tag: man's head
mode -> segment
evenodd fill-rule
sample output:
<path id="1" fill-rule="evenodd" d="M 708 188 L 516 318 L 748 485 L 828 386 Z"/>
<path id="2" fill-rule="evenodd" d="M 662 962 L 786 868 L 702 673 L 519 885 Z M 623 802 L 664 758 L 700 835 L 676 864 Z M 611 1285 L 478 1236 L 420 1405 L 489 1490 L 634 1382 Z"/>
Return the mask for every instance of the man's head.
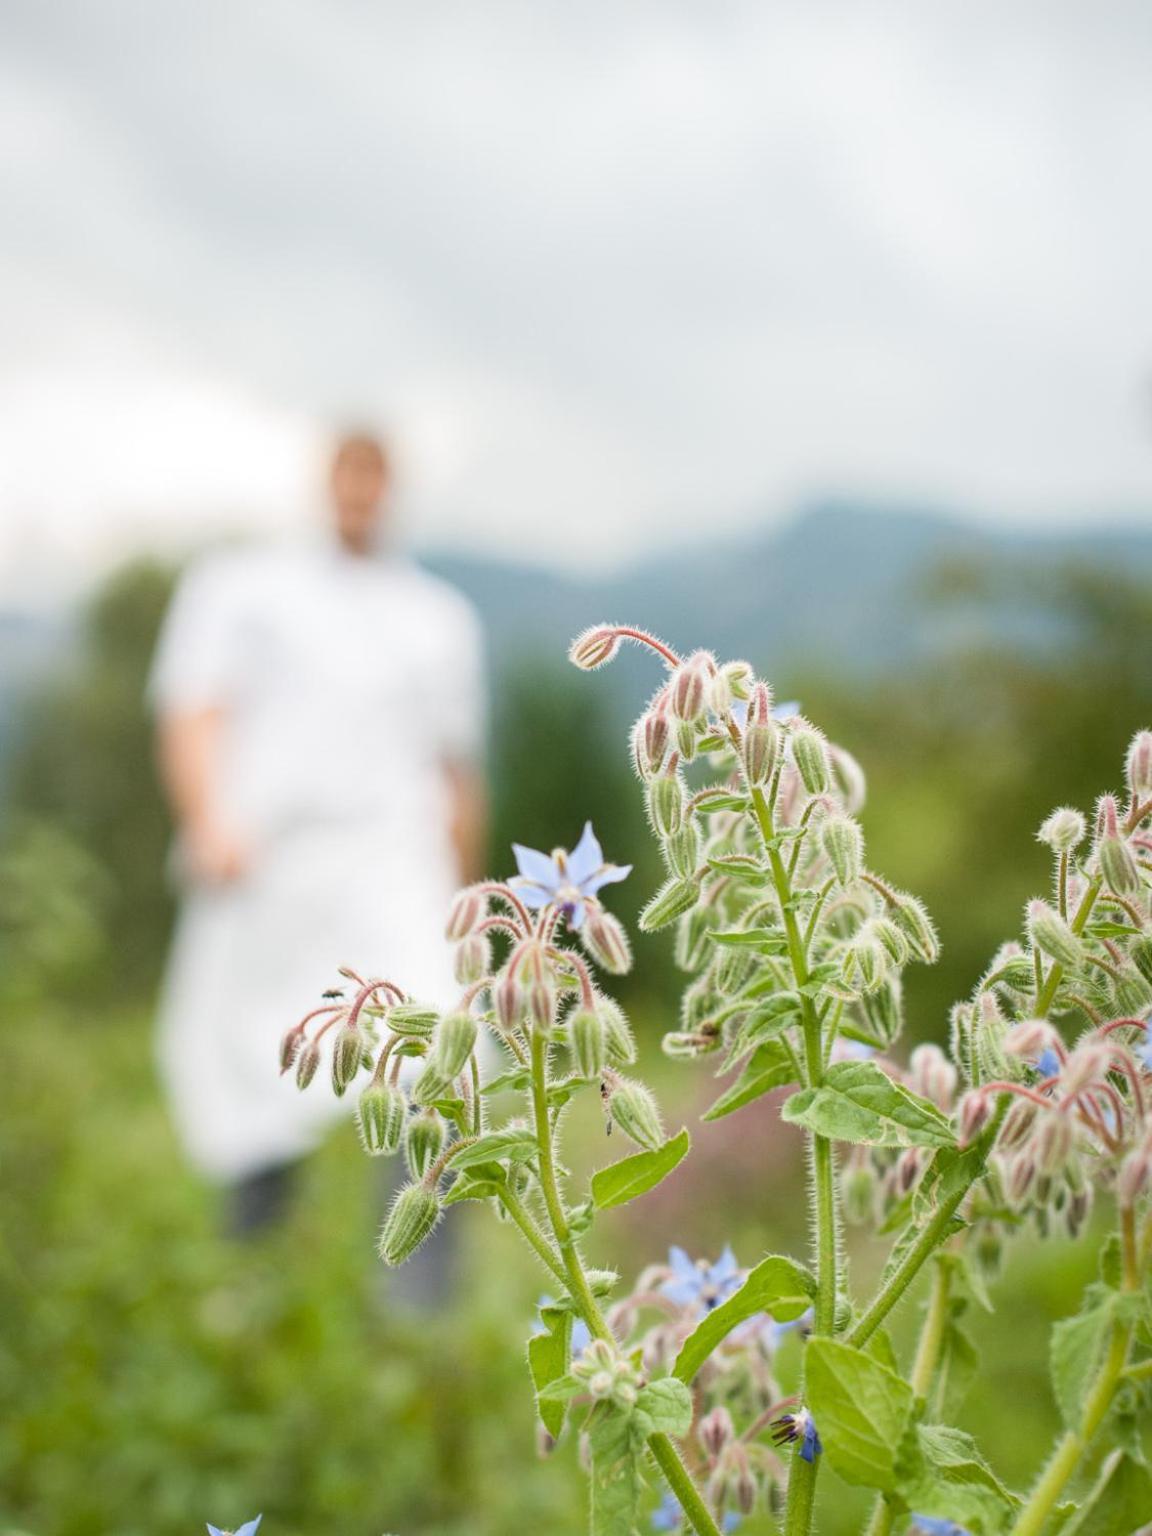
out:
<path id="1" fill-rule="evenodd" d="M 391 468 L 387 450 L 382 440 L 369 431 L 344 432 L 337 440 L 332 455 L 329 483 L 332 511 L 337 534 L 342 544 L 355 553 L 365 553 L 375 545 L 387 516 L 387 501 L 391 478 Z"/>

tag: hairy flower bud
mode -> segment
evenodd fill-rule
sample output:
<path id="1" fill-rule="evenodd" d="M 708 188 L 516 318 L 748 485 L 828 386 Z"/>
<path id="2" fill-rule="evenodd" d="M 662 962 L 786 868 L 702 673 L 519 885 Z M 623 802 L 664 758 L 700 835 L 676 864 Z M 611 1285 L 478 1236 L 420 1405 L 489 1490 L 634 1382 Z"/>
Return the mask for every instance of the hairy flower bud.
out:
<path id="1" fill-rule="evenodd" d="M 615 1000 L 607 997 L 599 997 L 597 1001 L 597 1008 L 604 1027 L 606 1056 L 614 1066 L 628 1065 L 636 1061 L 637 1051 L 636 1044 L 631 1028 L 623 1011 Z"/>
<path id="2" fill-rule="evenodd" d="M 1146 1142 L 1126 1157 L 1119 1170 L 1116 1183 L 1116 1196 L 1118 1204 L 1123 1208 L 1131 1208 L 1152 1184 L 1152 1150 Z"/>
<path id="3" fill-rule="evenodd" d="M 648 815 L 653 829 L 660 838 L 667 838 L 680 829 L 684 819 L 684 794 L 682 782 L 676 773 L 661 773 L 648 782 L 645 792 Z"/>
<path id="4" fill-rule="evenodd" d="M 302 1029 L 297 1025 L 289 1029 L 283 1036 L 281 1040 L 279 1057 L 281 1074 L 286 1073 L 293 1065 L 305 1042 L 305 1037 Z"/>
<path id="5" fill-rule="evenodd" d="M 811 796 L 825 793 L 829 789 L 830 769 L 827 743 L 822 733 L 808 723 L 804 722 L 795 724 L 789 736 L 793 760 L 804 787 Z"/>
<path id="6" fill-rule="evenodd" d="M 434 1059 L 429 1059 L 410 1090 L 413 1103 L 422 1106 L 433 1106 L 439 1101 L 453 1096 L 452 1084 L 441 1073 Z"/>
<path id="7" fill-rule="evenodd" d="M 440 1014 L 433 1008 L 419 1003 L 403 1003 L 395 1005 L 388 1010 L 386 1018 L 387 1026 L 393 1033 L 406 1038 L 428 1039 L 439 1022 Z"/>
<path id="8" fill-rule="evenodd" d="M 1037 835 L 1039 841 L 1046 844 L 1058 853 L 1069 853 L 1079 845 L 1086 833 L 1085 817 L 1075 808 L 1062 807 L 1054 811 L 1041 826 Z"/>
<path id="9" fill-rule="evenodd" d="M 1083 954 L 1081 942 L 1065 919 L 1049 905 L 1043 901 L 1035 900 L 1028 904 L 1026 919 L 1032 941 L 1038 948 L 1052 959 L 1065 967 L 1074 968 L 1080 964 Z"/>
<path id="10" fill-rule="evenodd" d="M 909 959 L 911 947 L 905 933 L 890 918 L 881 916 L 872 919 L 870 923 L 872 934 L 882 944 L 893 964 L 898 967 L 904 966 Z"/>
<path id="11" fill-rule="evenodd" d="M 399 1146 L 406 1116 L 406 1103 L 403 1093 L 394 1085 L 372 1082 L 361 1095 L 357 1107 L 357 1122 L 363 1147 L 368 1154 L 373 1156 L 393 1154 Z"/>
<path id="12" fill-rule="evenodd" d="M 1129 953 L 1130 958 L 1145 981 L 1152 984 L 1152 936 L 1143 935 L 1133 941 Z"/>
<path id="13" fill-rule="evenodd" d="M 406 1185 L 396 1195 L 381 1228 L 378 1241 L 378 1254 L 388 1267 L 396 1267 L 407 1261 L 428 1238 L 438 1223 L 442 1210 L 439 1194 L 422 1183 L 414 1182 Z"/>
<path id="14" fill-rule="evenodd" d="M 663 841 L 663 851 L 669 867 L 672 873 L 683 878 L 691 878 L 695 873 L 699 864 L 700 848 L 700 837 L 694 820 L 688 819 L 678 831 Z"/>
<path id="15" fill-rule="evenodd" d="M 830 815 L 821 820 L 818 831 L 819 846 L 834 870 L 837 881 L 842 888 L 858 881 L 862 869 L 864 844 L 862 831 L 858 822 L 851 818 L 839 815 Z"/>
<path id="16" fill-rule="evenodd" d="M 898 974 L 889 974 L 881 985 L 861 998 L 859 1007 L 868 1028 L 884 1045 L 892 1043 L 900 1034 L 903 1024 L 903 1005 L 901 980 Z"/>
<path id="17" fill-rule="evenodd" d="M 479 980 L 487 974 L 491 963 L 491 947 L 487 935 L 473 933 L 466 936 L 457 946 L 454 957 L 454 977 L 460 985 L 467 986 Z"/>
<path id="18" fill-rule="evenodd" d="M 749 785 L 760 786 L 768 783 L 776 769 L 780 748 L 780 729 L 770 718 L 764 723 L 757 723 L 749 719 L 744 731 L 741 743 L 741 758 L 745 777 Z"/>
<path id="19" fill-rule="evenodd" d="M 950 1108 L 957 1087 L 957 1071 L 937 1045 L 926 1043 L 915 1047 L 908 1062 L 913 1090 L 946 1111 Z"/>
<path id="20" fill-rule="evenodd" d="M 569 651 L 569 660 L 579 668 L 587 671 L 596 670 L 614 659 L 620 649 L 621 637 L 616 626 L 603 624 L 592 626 L 581 633 L 571 644 Z"/>
<path id="21" fill-rule="evenodd" d="M 491 990 L 492 1003 L 498 1027 L 505 1033 L 510 1033 L 519 1027 L 523 1021 L 524 1013 L 524 998 L 523 991 L 517 978 L 507 967 L 497 978 Z"/>
<path id="22" fill-rule="evenodd" d="M 597 1009 L 581 1007 L 572 1014 L 568 1022 L 568 1038 L 569 1050 L 577 1075 L 584 1078 L 598 1078 L 605 1067 L 607 1056 L 606 1033 L 603 1019 Z"/>
<path id="23" fill-rule="evenodd" d="M 1061 1074 L 1061 1082 L 1065 1095 L 1070 1097 L 1105 1080 L 1111 1064 L 1111 1053 L 1107 1043 L 1096 1039 L 1089 1039 L 1080 1044 L 1067 1056 Z"/>
<path id="24" fill-rule="evenodd" d="M 1035 1131 L 1032 1144 L 1038 1171 L 1042 1175 L 1050 1177 L 1062 1172 L 1072 1151 L 1074 1135 L 1072 1123 L 1068 1115 L 1056 1110 L 1040 1115 Z"/>
<path id="25" fill-rule="evenodd" d="M 362 1031 L 354 1024 L 345 1024 L 337 1030 L 332 1052 L 332 1080 L 334 1092 L 341 1097 L 357 1075 L 362 1064 L 365 1041 Z"/>
<path id="26" fill-rule="evenodd" d="M 453 942 L 457 942 L 467 936 L 480 922 L 486 909 L 486 899 L 476 887 L 466 887 L 456 892 L 450 906 L 446 929 L 446 937 Z"/>
<path id="27" fill-rule="evenodd" d="M 606 911 L 594 901 L 587 904 L 585 920 L 580 931 L 581 942 L 595 963 L 610 974 L 624 975 L 632 968 L 632 958 L 630 944 L 624 927 L 614 915 Z"/>
<path id="28" fill-rule="evenodd" d="M 933 922 L 922 902 L 917 898 L 906 893 L 900 893 L 895 904 L 889 910 L 888 915 L 907 937 L 913 954 L 924 963 L 934 964 L 939 957 L 940 946 Z"/>
<path id="29" fill-rule="evenodd" d="M 871 1220 L 875 1209 L 876 1187 L 876 1174 L 871 1162 L 849 1162 L 843 1169 L 840 1182 L 842 1207 L 845 1220 L 851 1225 L 862 1225 Z"/>
<path id="30" fill-rule="evenodd" d="M 959 1146 L 964 1148 L 970 1145 L 982 1131 L 990 1116 L 991 1107 L 988 1097 L 983 1091 L 976 1089 L 965 1094 L 960 1101 L 957 1116 Z"/>
<path id="31" fill-rule="evenodd" d="M 697 1428 L 697 1436 L 701 1447 L 710 1460 L 716 1460 L 735 1438 L 735 1431 L 732 1419 L 728 1409 L 721 1405 L 714 1408 L 700 1419 Z"/>
<path id="32" fill-rule="evenodd" d="M 631 1079 L 620 1077 L 613 1073 L 605 1082 L 605 1100 L 610 1117 L 622 1132 L 642 1148 L 652 1150 L 660 1146 L 664 1139 L 660 1114 L 653 1095 L 643 1084 Z"/>
<path id="33" fill-rule="evenodd" d="M 841 956 L 841 975 L 846 986 L 853 990 L 867 993 L 877 990 L 887 978 L 888 960 L 886 949 L 872 935 L 866 925 L 844 946 Z"/>
<path id="34" fill-rule="evenodd" d="M 643 910 L 638 920 L 638 925 L 643 932 L 653 932 L 665 926 L 695 906 L 699 896 L 699 887 L 694 880 L 674 877 L 665 883 Z"/>
<path id="35" fill-rule="evenodd" d="M 756 680 L 754 670 L 748 662 L 741 660 L 734 660 L 724 664 L 719 671 L 730 698 L 744 700 L 749 698 L 750 692 Z"/>
<path id="36" fill-rule="evenodd" d="M 707 652 L 697 651 L 677 668 L 671 680 L 669 697 L 671 713 L 678 721 L 692 723 L 699 721 L 705 712 L 713 669 L 712 658 Z"/>
<path id="37" fill-rule="evenodd" d="M 642 777 L 659 772 L 667 757 L 670 744 L 670 730 L 666 695 L 661 694 L 638 721 L 633 738 L 633 750 L 637 768 Z"/>
<path id="38" fill-rule="evenodd" d="M 306 1088 L 315 1076 L 321 1062 L 321 1051 L 314 1041 L 306 1041 L 298 1053 L 295 1060 L 297 1086 L 301 1089 Z"/>
<path id="39" fill-rule="evenodd" d="M 414 1179 L 423 1178 L 444 1150 L 447 1138 L 447 1129 L 444 1121 L 436 1110 L 426 1109 L 409 1118 L 405 1127 L 403 1141 L 405 1162 Z"/>
<path id="40" fill-rule="evenodd" d="M 1137 733 L 1128 747 L 1125 772 L 1127 785 L 1132 799 L 1140 803 L 1152 796 L 1152 732 L 1145 730 Z"/>
<path id="41" fill-rule="evenodd" d="M 1119 836 L 1106 836 L 1101 841 L 1097 849 L 1100 870 L 1109 889 L 1120 895 L 1131 895 L 1140 889 L 1142 883 L 1139 868 L 1130 845 L 1127 840 Z"/>
<path id="42" fill-rule="evenodd" d="M 1024 1204 L 1032 1188 L 1037 1171 L 1035 1162 L 1029 1150 L 1023 1150 L 1008 1161 L 1005 1171 L 1005 1194 L 1010 1204 L 1018 1207 Z"/>
<path id="43" fill-rule="evenodd" d="M 829 744 L 833 786 L 838 795 L 847 814 L 856 816 L 863 809 L 866 798 L 866 781 L 862 767 L 850 753 L 840 746 Z"/>
<path id="44" fill-rule="evenodd" d="M 465 1068 L 476 1045 L 478 1029 L 476 1020 L 470 1012 L 459 1010 L 446 1015 L 440 1025 L 435 1038 L 433 1061 L 436 1070 L 449 1082 L 456 1078 Z"/>

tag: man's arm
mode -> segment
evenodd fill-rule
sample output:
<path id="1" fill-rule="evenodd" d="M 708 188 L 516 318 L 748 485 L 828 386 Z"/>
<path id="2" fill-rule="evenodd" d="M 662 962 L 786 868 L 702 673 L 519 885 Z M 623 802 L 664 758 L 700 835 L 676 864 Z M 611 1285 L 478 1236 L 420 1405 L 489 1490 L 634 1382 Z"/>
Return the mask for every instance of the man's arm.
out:
<path id="1" fill-rule="evenodd" d="M 479 769 L 473 764 L 449 761 L 445 764 L 450 800 L 450 830 L 461 882 L 467 884 L 483 877 L 487 855 L 488 812 L 485 782 Z"/>
<path id="2" fill-rule="evenodd" d="M 158 724 L 158 753 L 161 776 L 193 877 L 216 885 L 236 880 L 246 873 L 250 862 L 249 850 L 244 840 L 227 822 L 220 809 L 217 788 L 220 754 L 225 721 L 223 709 L 214 706 L 163 711 Z"/>

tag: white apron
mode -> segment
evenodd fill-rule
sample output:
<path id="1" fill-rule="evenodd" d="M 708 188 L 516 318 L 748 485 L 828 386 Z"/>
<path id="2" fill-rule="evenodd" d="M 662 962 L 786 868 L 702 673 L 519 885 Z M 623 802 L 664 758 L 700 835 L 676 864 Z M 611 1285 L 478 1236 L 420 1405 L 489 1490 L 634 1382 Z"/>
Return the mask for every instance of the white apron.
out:
<path id="1" fill-rule="evenodd" d="M 220 789 L 225 813 L 255 849 L 251 873 L 229 887 L 186 887 L 162 1000 L 159 1045 L 161 1069 L 178 1130 L 192 1161 L 208 1176 L 233 1180 L 310 1151 L 333 1119 L 350 1116 L 356 1090 L 340 1101 L 320 1074 L 304 1094 L 277 1071 L 279 1038 L 335 984 L 341 963 L 392 979 L 416 997 L 447 1006 L 456 992 L 443 925 L 456 877 L 449 835 L 444 763 L 478 751 L 482 712 L 481 659 L 476 617 L 459 594 L 406 562 L 350 557 L 320 546 L 218 555 L 190 573 L 175 598 L 156 657 L 151 692 L 160 710 L 220 705 L 228 723 Z"/>

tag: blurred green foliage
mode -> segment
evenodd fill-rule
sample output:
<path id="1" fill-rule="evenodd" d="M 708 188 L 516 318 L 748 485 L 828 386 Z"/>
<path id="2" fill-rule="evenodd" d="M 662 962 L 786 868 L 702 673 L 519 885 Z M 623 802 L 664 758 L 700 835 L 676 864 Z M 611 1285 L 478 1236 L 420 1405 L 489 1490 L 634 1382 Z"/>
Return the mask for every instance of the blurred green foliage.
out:
<path id="1" fill-rule="evenodd" d="M 507 1234 L 455 1212 L 468 1231 L 463 1305 L 425 1331 L 391 1312 L 369 1245 L 380 1195 L 351 1135 L 338 1136 L 310 1166 L 299 1206 L 284 1232 L 248 1249 L 219 1239 L 212 1198 L 181 1168 L 153 1079 L 147 1001 L 160 967 L 171 914 L 163 872 L 167 834 L 141 701 L 151 645 L 170 585 L 170 572 L 139 564 L 123 571 L 94 598 L 75 665 L 33 704 L 12 773 L 0 861 L 0 1003 L 6 1016 L 0 1114 L 5 1194 L 0 1247 L 0 1518 L 42 1536 L 170 1536 L 266 1511 L 269 1536 L 300 1536 L 322 1530 L 503 1536 L 511 1529 L 583 1530 L 581 1484 L 571 1447 L 537 1462 L 522 1347 L 540 1282 Z M 979 637 L 939 661 L 864 685 L 828 675 L 778 679 L 867 769 L 871 794 L 865 821 L 873 866 L 925 898 L 945 938 L 942 964 L 909 976 L 911 1030 L 940 1038 L 949 1003 L 965 992 L 1048 874 L 1033 832 L 1055 803 L 1085 805 L 1119 780 L 1123 750 L 1134 729 L 1152 722 L 1152 679 L 1145 662 L 1152 596 L 1108 573 L 941 572 L 925 601 L 1014 603 L 1036 615 L 1040 644 L 1015 651 Z M 506 871 L 508 842 L 571 842 L 590 815 L 611 857 L 639 865 L 616 910 L 635 911 L 659 876 L 627 758 L 619 702 L 602 682 L 550 665 L 500 680 L 493 754 L 495 869 Z M 794 1147 L 769 1113 L 702 1128 L 681 1182 L 597 1238 L 638 1268 L 674 1239 L 710 1252 L 731 1235 L 742 1258 L 804 1242 Z M 1045 1375 L 1049 1323 L 1072 1308 L 1094 1265 L 1093 1243 L 1018 1247 L 992 1319 L 976 1321 L 985 1361 L 964 1418 L 1004 1477 L 1019 1485 L 1035 1470 L 1056 1424 Z M 646 1023 L 649 1054 L 678 993 L 664 944 L 643 940 L 628 999 Z M 669 1123 L 692 1122 L 711 1085 L 693 1068 L 662 1068 Z M 605 1155 L 594 1115 L 577 1129 L 582 1159 Z M 859 1508 L 848 1491 L 828 1536 L 859 1530 Z M 868 1242 L 853 1257 L 859 1278 L 876 1268 L 881 1249 Z M 916 1319 L 910 1305 L 895 1330 L 904 1343 Z"/>

